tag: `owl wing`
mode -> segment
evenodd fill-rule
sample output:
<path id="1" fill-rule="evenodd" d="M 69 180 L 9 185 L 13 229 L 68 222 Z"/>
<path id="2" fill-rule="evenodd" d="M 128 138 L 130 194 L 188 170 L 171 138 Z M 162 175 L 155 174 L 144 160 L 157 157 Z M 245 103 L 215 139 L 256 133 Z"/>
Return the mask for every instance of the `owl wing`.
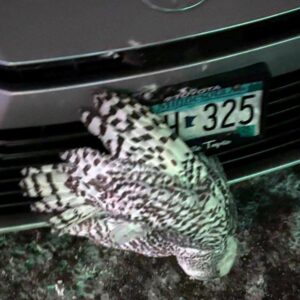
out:
<path id="1" fill-rule="evenodd" d="M 106 246 L 112 246 L 118 248 L 123 247 L 134 250 L 135 241 L 139 240 L 142 245 L 153 239 L 152 232 L 158 229 L 165 229 L 174 223 L 171 211 L 167 212 L 167 208 L 182 201 L 180 207 L 184 208 L 185 202 L 183 196 L 174 191 L 170 192 L 164 189 L 169 186 L 179 189 L 180 183 L 174 178 L 145 165 L 125 160 L 116 159 L 106 156 L 91 148 L 80 148 L 67 151 L 61 155 L 65 163 L 54 165 L 45 165 L 38 168 L 27 168 L 22 171 L 24 178 L 20 183 L 26 195 L 32 197 L 39 197 L 43 198 L 32 205 L 34 211 L 52 214 L 50 222 L 54 230 L 75 235 L 88 237 Z M 147 255 L 154 254 L 150 250 L 151 246 L 147 245 Z M 162 246 L 159 251 L 165 253 Z M 148 234 L 148 238 L 142 240 Z"/>
<path id="2" fill-rule="evenodd" d="M 178 176 L 184 185 L 190 186 L 196 184 L 207 175 L 207 167 L 204 161 L 199 160 L 192 152 L 186 144 L 175 134 L 171 130 L 160 117 L 152 113 L 147 107 L 142 105 L 126 94 L 106 90 L 94 95 L 94 109 L 83 110 L 81 119 L 89 131 L 91 133 L 99 138 L 110 152 L 113 157 L 124 159 L 129 159 L 150 165 L 172 176 Z"/>
<path id="3" fill-rule="evenodd" d="M 160 225 L 173 223 L 175 229 L 186 235 L 192 235 L 198 219 L 199 212 L 206 213 L 202 223 L 203 230 L 198 233 L 197 240 L 202 239 L 203 235 L 215 235 L 216 239 L 211 239 L 214 245 L 222 242 L 223 236 L 234 230 L 235 216 L 235 206 L 224 177 L 219 170 L 214 170 L 209 160 L 203 155 L 196 157 L 182 140 L 174 134 L 159 116 L 155 115 L 146 107 L 140 104 L 128 95 L 112 91 L 104 91 L 94 96 L 94 110 L 87 110 L 82 113 L 82 120 L 90 132 L 100 138 L 113 156 L 123 159 L 128 159 L 150 165 L 163 173 L 176 177 L 180 180 L 182 188 L 195 192 L 198 196 L 198 201 L 194 202 L 191 197 L 181 196 L 188 199 L 183 207 L 183 201 L 179 201 L 171 210 L 168 206 L 171 198 L 166 196 L 169 200 L 162 202 L 161 211 L 168 211 L 163 222 L 155 222 Z M 186 213 L 186 219 L 180 217 L 178 213 L 180 209 Z"/>
<path id="4" fill-rule="evenodd" d="M 201 212 L 201 204 L 210 203 L 207 194 L 212 199 L 211 203 L 224 203 L 222 192 L 219 188 L 219 200 L 211 192 L 217 185 L 211 179 L 208 184 L 204 182 L 209 175 L 207 164 L 196 158 L 183 141 L 171 132 L 167 125 L 157 116 L 151 113 L 148 108 L 141 105 L 129 96 L 114 92 L 104 91 L 94 96 L 94 108 L 82 111 L 82 120 L 90 132 L 100 138 L 111 154 L 107 160 L 96 150 L 77 149 L 65 152 L 62 156 L 66 163 L 41 167 L 36 169 L 32 168 L 24 170 L 24 178 L 21 183 L 25 193 L 33 197 L 40 196 L 44 198 L 32 207 L 41 212 L 53 212 L 57 215 L 51 219 L 55 228 L 61 230 L 82 224 L 87 220 L 95 217 L 100 218 L 119 219 L 121 217 L 126 232 L 130 232 L 129 238 L 136 239 L 138 235 L 142 235 L 154 229 L 164 230 L 173 229 L 183 233 L 193 231 Z M 198 199 L 190 196 L 190 190 L 198 190 L 205 196 L 199 207 Z M 117 238 L 124 241 L 129 239 L 122 234 Z M 195 216 L 190 222 L 190 215 Z"/>
<path id="5" fill-rule="evenodd" d="M 70 177 L 71 173 L 66 172 L 66 166 L 62 164 L 57 165 L 47 165 L 40 168 L 31 168 L 27 169 L 27 176 L 23 179 L 21 183 L 27 194 L 32 197 L 39 196 L 43 198 L 42 200 L 37 202 L 32 205 L 32 210 L 40 212 L 45 212 L 57 214 L 49 220 L 53 227 L 61 233 L 66 233 L 81 236 L 86 236 L 107 246 L 115 246 L 124 244 L 133 239 L 140 238 L 144 236 L 148 231 L 146 227 L 141 223 L 113 217 L 109 212 L 101 208 L 97 202 L 92 202 L 90 196 L 79 196 L 80 186 L 76 190 L 65 182 L 70 181 Z"/>

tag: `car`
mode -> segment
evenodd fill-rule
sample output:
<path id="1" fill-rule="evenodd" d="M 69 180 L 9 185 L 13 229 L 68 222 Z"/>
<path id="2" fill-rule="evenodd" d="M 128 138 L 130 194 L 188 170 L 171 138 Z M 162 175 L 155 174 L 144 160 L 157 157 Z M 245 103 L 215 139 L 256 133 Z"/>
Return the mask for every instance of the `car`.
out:
<path id="1" fill-rule="evenodd" d="M 75 0 L 58 3 L 49 0 L 24 2 L 15 0 L 0 3 L 0 233 L 47 226 L 47 219 L 30 211 L 31 199 L 23 197 L 18 184 L 21 178 L 20 170 L 24 167 L 57 162 L 59 153 L 66 149 L 87 146 L 103 149 L 101 143 L 87 132 L 79 120 L 78 108 L 91 105 L 92 94 L 104 88 L 130 91 L 140 101 L 150 106 L 153 111 L 163 116 L 170 126 L 185 139 L 195 152 L 203 151 L 209 155 L 217 155 L 231 184 L 273 171 L 298 164 L 300 160 L 300 29 L 299 25 L 300 7 L 298 0 L 260 1 L 256 0 L 238 1 L 205 0 L 191 8 L 169 9 L 168 1 L 99 1 L 95 0 L 85 2 Z"/>

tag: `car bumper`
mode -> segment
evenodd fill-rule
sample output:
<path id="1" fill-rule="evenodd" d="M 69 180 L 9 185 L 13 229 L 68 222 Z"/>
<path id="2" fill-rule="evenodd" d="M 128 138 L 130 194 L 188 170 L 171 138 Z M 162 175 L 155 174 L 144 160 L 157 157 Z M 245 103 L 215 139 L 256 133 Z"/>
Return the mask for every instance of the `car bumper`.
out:
<path id="1" fill-rule="evenodd" d="M 296 10 L 265 20 L 227 29 L 228 31 L 213 33 L 170 43 L 164 43 L 135 50 L 122 51 L 107 58 L 92 57 L 88 59 L 71 60 L 14 67 L 0 70 L 0 75 L 8 75 L 0 84 L 0 118 L 1 122 L 0 167 L 0 232 L 6 232 L 48 226 L 45 217 L 31 213 L 29 209 L 30 199 L 23 198 L 18 187 L 21 168 L 27 165 L 38 165 L 55 161 L 59 152 L 71 147 L 89 146 L 98 147 L 97 142 L 89 136 L 77 122 L 78 116 L 78 108 L 87 105 L 92 93 L 102 87 L 106 87 L 136 91 L 145 86 L 154 84 L 161 86 L 204 78 L 262 62 L 267 65 L 271 75 L 270 94 L 266 104 L 267 134 L 262 140 L 217 152 L 231 184 L 260 175 L 298 164 L 300 160 L 300 58 L 300 41 L 299 28 L 292 26 L 294 21 L 298 19 L 300 10 Z M 225 49 L 219 49 L 222 37 L 227 37 Z M 253 39 L 249 35 L 259 29 L 263 32 Z M 103 69 L 90 68 L 95 64 L 107 67 Z M 175 54 L 177 49 L 182 49 L 179 59 Z M 205 50 L 205 45 L 211 45 L 210 51 Z M 162 58 L 157 60 L 158 52 Z"/>

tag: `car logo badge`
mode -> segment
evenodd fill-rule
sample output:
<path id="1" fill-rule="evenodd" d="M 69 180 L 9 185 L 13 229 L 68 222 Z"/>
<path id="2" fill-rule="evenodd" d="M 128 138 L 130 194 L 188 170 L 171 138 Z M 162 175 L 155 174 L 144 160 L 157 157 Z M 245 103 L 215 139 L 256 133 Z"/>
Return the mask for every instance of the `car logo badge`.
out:
<path id="1" fill-rule="evenodd" d="M 142 2 L 143 2 L 151 8 L 157 10 L 165 12 L 183 12 L 187 10 L 191 9 L 203 3 L 206 0 L 142 0 Z"/>

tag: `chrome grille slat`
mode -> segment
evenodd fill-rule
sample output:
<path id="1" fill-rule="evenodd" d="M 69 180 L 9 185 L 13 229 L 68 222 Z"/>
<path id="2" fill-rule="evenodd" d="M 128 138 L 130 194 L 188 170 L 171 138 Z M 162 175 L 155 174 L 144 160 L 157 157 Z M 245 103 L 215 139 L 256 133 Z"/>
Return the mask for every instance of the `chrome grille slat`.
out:
<path id="1" fill-rule="evenodd" d="M 267 116 L 267 119 L 270 118 L 284 114 L 289 113 L 289 112 L 297 110 L 297 112 L 300 108 L 300 102 L 299 104 L 288 107 L 282 110 L 271 113 L 270 112 Z"/>
<path id="2" fill-rule="evenodd" d="M 256 152 L 252 153 L 253 154 L 248 154 L 244 156 L 227 160 L 223 162 L 224 165 L 237 162 L 243 160 L 251 158 L 253 158 L 262 154 L 270 152 L 275 150 L 287 148 L 285 147 L 296 144 L 300 146 L 300 137 L 295 140 L 289 142 L 283 143 L 279 145 L 272 147 Z M 222 159 L 221 160 L 222 162 Z"/>
<path id="3" fill-rule="evenodd" d="M 64 151 L 65 148 L 57 148 L 59 149 L 51 150 L 46 150 L 27 152 L 22 152 L 10 154 L 3 155 L 3 154 L 0 155 L 0 159 L 4 161 L 9 161 L 7 162 L 14 161 L 19 159 L 23 159 L 35 157 L 46 157 L 54 155 L 56 155 L 61 152 Z"/>
<path id="4" fill-rule="evenodd" d="M 1 209 L 5 208 L 9 208 L 20 207 L 28 206 L 33 203 L 35 202 L 32 201 L 21 201 L 23 202 L 19 202 L 3 203 L 5 204 L 1 203 L 0 206 L 0 211 L 1 213 Z"/>
<path id="5" fill-rule="evenodd" d="M 1 190 L 0 195 L 3 196 L 8 196 L 21 195 L 21 191 L 19 190 L 12 190 L 14 191 L 10 191 L 2 192 Z"/>
<path id="6" fill-rule="evenodd" d="M 284 85 L 282 85 L 271 87 L 270 91 L 273 95 L 274 94 L 277 92 L 285 90 L 296 87 L 300 88 L 300 80 L 298 81 L 296 81 L 288 83 Z"/>
<path id="7" fill-rule="evenodd" d="M 297 94 L 299 94 L 300 90 L 300 81 L 296 81 L 284 86 L 280 86 L 275 88 L 269 91 L 272 93 L 272 102 L 274 102 L 282 98 L 291 96 Z"/>
<path id="8" fill-rule="evenodd" d="M 295 128 L 297 129 L 293 129 L 287 132 L 285 132 L 275 136 L 270 136 L 254 142 L 250 143 L 246 145 L 242 145 L 237 147 L 220 152 L 218 155 L 221 157 L 228 154 L 233 155 L 241 152 L 242 150 L 249 149 L 256 147 L 260 145 L 268 144 L 274 142 L 283 140 L 290 137 L 290 135 L 297 134 L 299 134 L 300 136 L 300 128 Z"/>
<path id="9" fill-rule="evenodd" d="M 299 89 L 299 93 L 291 95 L 286 97 L 280 98 L 276 100 L 273 100 L 268 103 L 268 107 L 272 107 L 277 106 L 280 104 L 282 104 L 290 101 L 294 101 L 298 99 L 300 99 L 300 91 Z"/>
<path id="10" fill-rule="evenodd" d="M 68 135 L 64 135 L 55 137 L 41 137 L 33 139 L 27 140 L 29 139 L 17 140 L 13 141 L 5 140 L 0 140 L 0 150 L 3 146 L 6 148 L 28 145 L 36 145 L 49 143 L 53 142 L 66 141 L 71 140 L 75 138 L 79 138 L 88 137 L 89 135 L 87 131 L 80 133 L 73 133 Z"/>
<path id="11" fill-rule="evenodd" d="M 297 117 L 285 120 L 278 124 L 277 123 L 275 124 L 269 125 L 267 129 L 270 131 L 276 128 L 281 127 L 285 125 L 293 123 L 293 124 L 298 125 L 300 124 L 300 116 L 298 117 Z"/>

